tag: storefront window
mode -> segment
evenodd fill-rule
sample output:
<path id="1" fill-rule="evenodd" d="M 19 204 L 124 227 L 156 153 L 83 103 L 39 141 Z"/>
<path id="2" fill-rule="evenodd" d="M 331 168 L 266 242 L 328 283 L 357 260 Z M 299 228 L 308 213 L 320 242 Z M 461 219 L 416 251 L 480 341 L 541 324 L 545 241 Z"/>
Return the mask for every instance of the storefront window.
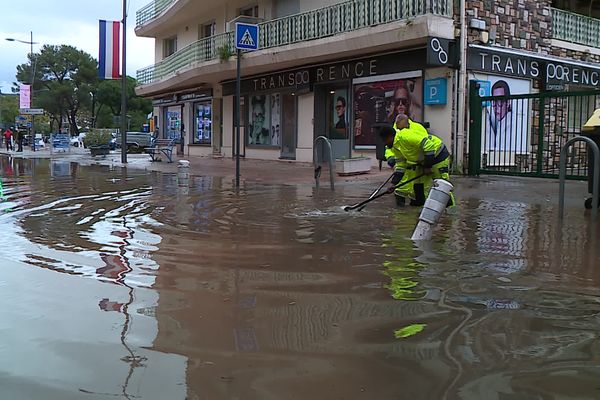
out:
<path id="1" fill-rule="evenodd" d="M 271 94 L 271 129 L 270 133 L 271 137 L 271 146 L 280 146 L 281 142 L 281 98 L 280 94 Z"/>
<path id="2" fill-rule="evenodd" d="M 180 140 L 181 116 L 181 106 L 175 106 L 166 108 L 165 122 L 166 120 L 166 130 L 165 137 L 169 139 L 173 139 Z"/>
<path id="3" fill-rule="evenodd" d="M 329 122 L 330 132 L 329 137 L 332 139 L 348 139 L 348 122 L 347 113 L 348 91 L 347 89 L 330 90 L 330 99 L 329 103 L 331 106 Z"/>
<path id="4" fill-rule="evenodd" d="M 423 102 L 421 78 L 410 78 L 363 83 L 354 85 L 354 144 L 358 147 L 370 147 L 375 146 L 375 131 L 372 126 L 376 123 L 388 123 L 393 124 L 398 114 L 405 114 L 415 121 L 422 121 L 422 106 Z"/>
<path id="5" fill-rule="evenodd" d="M 272 146 L 273 144 L 272 132 L 271 105 L 272 95 L 258 95 L 250 97 L 249 112 L 249 124 L 247 138 L 248 145 L 261 145 Z M 281 115 L 278 109 L 276 109 L 277 115 Z"/>
<path id="6" fill-rule="evenodd" d="M 203 102 L 195 104 L 195 119 L 194 121 L 195 125 L 194 129 L 193 143 L 198 144 L 204 144 L 209 145 L 211 144 L 212 130 L 212 109 L 211 102 Z"/>

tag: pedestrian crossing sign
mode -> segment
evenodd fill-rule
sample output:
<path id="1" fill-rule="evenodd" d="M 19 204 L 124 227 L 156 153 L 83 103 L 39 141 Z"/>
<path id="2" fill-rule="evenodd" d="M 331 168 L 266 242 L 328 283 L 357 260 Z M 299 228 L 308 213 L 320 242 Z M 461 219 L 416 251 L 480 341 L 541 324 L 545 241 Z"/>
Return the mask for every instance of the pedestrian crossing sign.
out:
<path id="1" fill-rule="evenodd" d="M 237 49 L 248 50 L 258 50 L 258 34 L 259 30 L 258 25 L 254 24 L 241 23 L 237 22 L 236 25 L 236 37 L 235 35 L 236 47 Z"/>

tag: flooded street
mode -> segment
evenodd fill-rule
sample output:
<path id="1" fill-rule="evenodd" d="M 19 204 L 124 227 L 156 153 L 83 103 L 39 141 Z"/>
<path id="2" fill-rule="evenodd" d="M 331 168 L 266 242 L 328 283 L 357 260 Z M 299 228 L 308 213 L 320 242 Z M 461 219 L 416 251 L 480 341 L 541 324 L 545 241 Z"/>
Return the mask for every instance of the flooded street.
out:
<path id="1" fill-rule="evenodd" d="M 410 239 L 419 209 L 394 209 L 391 197 L 370 205 L 362 212 L 344 212 L 340 207 L 367 198 L 374 184 L 361 183 L 317 191 L 310 185 L 246 184 L 237 195 L 229 178 L 193 175 L 187 187 L 179 187 L 176 175 L 96 166 L 84 167 L 64 161 L 13 159 L 3 157 L 0 164 L 5 200 L 0 203 L 0 399 L 257 399 L 600 399 L 600 235 L 579 203 L 571 206 L 562 228 L 558 223 L 556 204 L 541 197 L 523 203 L 510 194 L 527 192 L 527 184 L 513 186 L 497 196 L 486 197 L 487 181 L 458 183 L 458 207 L 443 217 L 432 242 L 415 245 Z"/>

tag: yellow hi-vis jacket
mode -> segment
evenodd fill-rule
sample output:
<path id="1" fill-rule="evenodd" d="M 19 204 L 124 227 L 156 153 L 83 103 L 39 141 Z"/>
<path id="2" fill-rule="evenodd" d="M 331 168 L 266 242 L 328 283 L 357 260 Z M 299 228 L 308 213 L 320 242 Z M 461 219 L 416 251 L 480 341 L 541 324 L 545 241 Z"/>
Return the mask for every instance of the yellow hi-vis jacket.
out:
<path id="1" fill-rule="evenodd" d="M 414 129 L 421 132 L 428 134 L 428 133 L 425 127 L 421 124 L 410 119 L 408 119 L 409 125 L 409 129 Z M 399 130 L 397 127 L 396 123 L 394 122 L 393 128 L 398 132 Z"/>
<path id="2" fill-rule="evenodd" d="M 386 158 L 394 157 L 396 160 L 396 168 L 403 170 L 407 168 L 411 169 L 418 165 L 428 168 L 432 166 L 435 159 L 443 150 L 446 147 L 441 139 L 428 133 L 420 124 L 411 123 L 409 127 L 398 131 L 397 129 L 392 148 L 387 148 L 385 154 Z"/>

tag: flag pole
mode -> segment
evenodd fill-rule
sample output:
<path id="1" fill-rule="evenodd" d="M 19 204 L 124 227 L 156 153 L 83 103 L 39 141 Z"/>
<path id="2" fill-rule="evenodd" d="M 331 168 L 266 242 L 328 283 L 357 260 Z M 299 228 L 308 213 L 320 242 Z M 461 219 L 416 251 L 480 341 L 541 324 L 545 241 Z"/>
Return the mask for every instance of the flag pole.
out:
<path id="1" fill-rule="evenodd" d="M 121 162 L 125 164 L 127 163 L 127 85 L 126 62 L 126 27 L 127 11 L 126 4 L 127 0 L 123 0 L 122 39 L 122 71 L 121 75 L 122 81 L 121 106 Z"/>

